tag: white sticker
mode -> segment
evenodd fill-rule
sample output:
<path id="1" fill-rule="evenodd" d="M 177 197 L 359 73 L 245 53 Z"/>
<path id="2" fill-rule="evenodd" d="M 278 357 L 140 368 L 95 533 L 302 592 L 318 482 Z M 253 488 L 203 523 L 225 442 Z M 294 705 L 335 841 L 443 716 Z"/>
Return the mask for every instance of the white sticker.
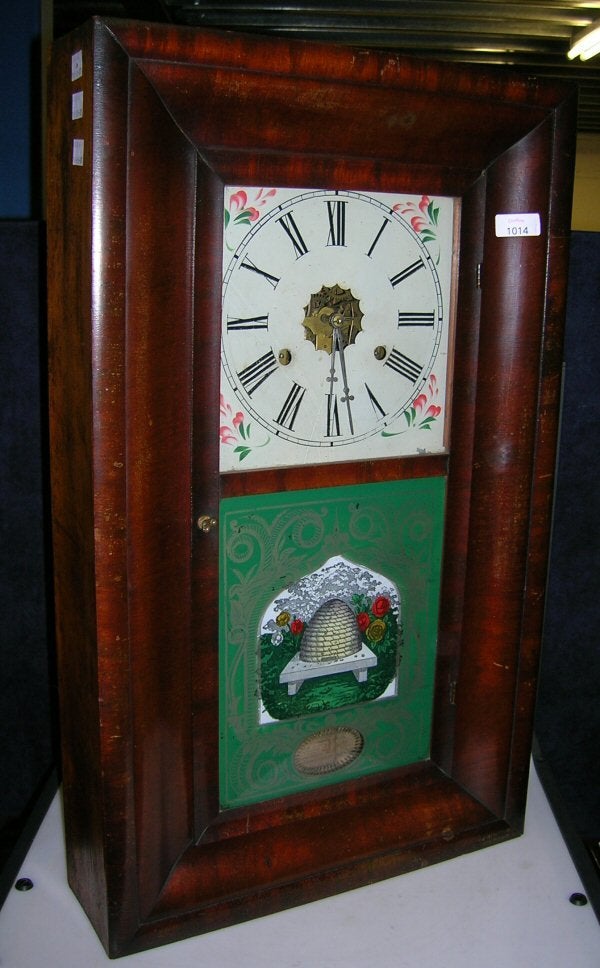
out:
<path id="1" fill-rule="evenodd" d="M 495 217 L 495 231 L 496 237 L 516 237 L 539 236 L 541 233 L 541 222 L 539 213 L 516 213 L 512 214 L 497 214 Z"/>
<path id="2" fill-rule="evenodd" d="M 76 166 L 83 166 L 84 160 L 84 139 L 73 139 L 73 145 L 72 164 Z"/>
<path id="3" fill-rule="evenodd" d="M 72 94 L 72 111 L 71 116 L 73 120 L 79 119 L 83 117 L 83 91 L 77 91 Z"/>
<path id="4" fill-rule="evenodd" d="M 83 72 L 82 51 L 78 50 L 72 55 L 71 62 L 71 80 L 74 81 L 82 77 Z"/>

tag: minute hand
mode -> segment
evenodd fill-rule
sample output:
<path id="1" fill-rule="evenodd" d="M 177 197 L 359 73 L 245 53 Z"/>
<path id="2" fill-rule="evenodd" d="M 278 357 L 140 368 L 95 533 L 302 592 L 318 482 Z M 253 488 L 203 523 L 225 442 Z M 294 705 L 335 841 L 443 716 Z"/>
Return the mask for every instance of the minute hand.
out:
<path id="1" fill-rule="evenodd" d="M 339 329 L 334 327 L 333 334 L 333 349 L 338 351 L 340 360 L 343 383 L 343 396 L 340 398 L 342 403 L 346 403 L 350 433 L 354 434 L 351 406 L 351 402 L 355 399 L 350 393 L 348 382 L 343 343 L 343 340 Z"/>

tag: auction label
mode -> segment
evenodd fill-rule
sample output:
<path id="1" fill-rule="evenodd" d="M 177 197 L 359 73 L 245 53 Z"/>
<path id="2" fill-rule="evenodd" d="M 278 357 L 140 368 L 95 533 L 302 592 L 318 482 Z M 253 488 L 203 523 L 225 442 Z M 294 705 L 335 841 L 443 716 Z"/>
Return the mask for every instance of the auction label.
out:
<path id="1" fill-rule="evenodd" d="M 496 237 L 515 237 L 538 236 L 541 234 L 541 222 L 539 213 L 516 213 L 512 214 L 497 214 L 495 217 L 495 231 Z"/>

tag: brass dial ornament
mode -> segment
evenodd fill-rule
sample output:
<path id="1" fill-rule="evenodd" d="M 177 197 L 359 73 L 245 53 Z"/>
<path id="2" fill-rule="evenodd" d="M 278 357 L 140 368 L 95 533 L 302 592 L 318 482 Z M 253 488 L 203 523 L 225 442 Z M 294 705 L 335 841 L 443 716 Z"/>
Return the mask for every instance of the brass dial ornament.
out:
<path id="1" fill-rule="evenodd" d="M 318 293 L 311 295 L 309 304 L 305 309 L 305 317 L 303 323 L 306 338 L 312 342 L 316 350 L 324 350 L 331 355 L 333 349 L 334 329 L 339 333 L 344 347 L 355 343 L 356 337 L 361 330 L 361 321 L 363 317 L 358 300 L 353 295 L 351 291 L 336 284 L 332 287 L 322 286 Z"/>

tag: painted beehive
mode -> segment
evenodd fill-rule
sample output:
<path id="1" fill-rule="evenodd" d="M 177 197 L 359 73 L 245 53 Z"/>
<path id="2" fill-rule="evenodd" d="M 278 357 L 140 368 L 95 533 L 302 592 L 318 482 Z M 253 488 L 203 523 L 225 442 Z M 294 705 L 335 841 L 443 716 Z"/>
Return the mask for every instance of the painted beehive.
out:
<path id="1" fill-rule="evenodd" d="M 362 643 L 354 612 L 348 605 L 339 599 L 330 599 L 319 607 L 308 624 L 302 638 L 300 653 L 300 659 L 306 662 L 330 663 L 356 653 L 361 649 Z"/>

